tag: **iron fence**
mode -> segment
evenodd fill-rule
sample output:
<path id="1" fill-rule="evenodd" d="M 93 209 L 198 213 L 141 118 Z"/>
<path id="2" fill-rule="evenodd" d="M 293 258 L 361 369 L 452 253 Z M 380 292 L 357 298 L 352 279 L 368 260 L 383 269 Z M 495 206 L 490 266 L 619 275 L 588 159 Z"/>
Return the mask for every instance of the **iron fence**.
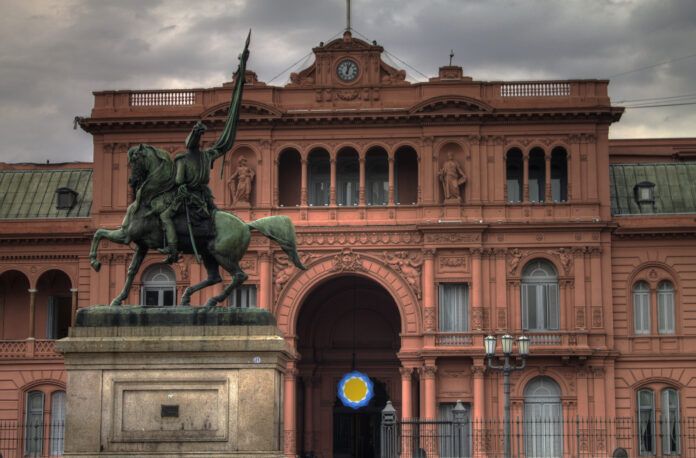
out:
<path id="1" fill-rule="evenodd" d="M 643 457 L 696 458 L 696 416 L 682 419 L 669 419 L 659 418 L 654 421 L 641 421 L 634 418 L 578 418 L 572 419 L 554 418 L 516 418 L 511 421 L 511 438 L 512 456 L 522 458 L 537 458 L 556 457 L 560 458 Z M 503 420 L 488 420 L 476 421 L 466 418 L 458 420 L 390 419 L 383 416 L 382 423 L 381 458 L 425 458 L 436 457 L 445 458 L 466 457 L 499 458 L 504 456 L 503 439 Z"/>
<path id="2" fill-rule="evenodd" d="M 23 458 L 27 457 L 38 458 L 59 457 L 63 455 L 64 445 L 64 421 L 56 421 L 37 423 L 20 423 L 16 421 L 0 421 L 0 458 Z"/>

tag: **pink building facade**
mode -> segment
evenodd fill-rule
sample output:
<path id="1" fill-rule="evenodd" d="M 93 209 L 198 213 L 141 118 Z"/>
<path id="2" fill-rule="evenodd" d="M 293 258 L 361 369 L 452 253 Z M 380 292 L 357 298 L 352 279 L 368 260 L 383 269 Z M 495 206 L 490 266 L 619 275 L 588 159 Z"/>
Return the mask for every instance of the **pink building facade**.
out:
<path id="1" fill-rule="evenodd" d="M 267 86 L 248 71 L 237 143 L 225 160 L 216 162 L 210 184 L 219 206 L 247 220 L 278 214 L 290 215 L 297 228 L 299 250 L 308 271 L 290 268 L 279 249 L 256 235 L 241 266 L 249 275 L 248 285 L 230 298 L 228 306 L 269 308 L 296 354 L 285 373 L 283 430 L 286 456 L 372 456 L 378 449 L 380 412 L 389 399 L 401 418 L 445 418 L 460 400 L 472 425 L 503 417 L 502 374 L 486 369 L 483 339 L 486 335 L 528 335 L 532 343 L 526 369 L 512 374 L 512 417 L 523 418 L 531 412 L 556 412 L 570 424 L 574 418 L 631 419 L 632 438 L 622 445 L 631 455 L 688 455 L 686 441 L 675 443 L 665 431 L 672 424 L 656 418 L 687 419 L 696 408 L 696 222 L 696 193 L 689 179 L 696 153 L 696 139 L 608 140 L 609 125 L 620 120 L 623 109 L 611 105 L 605 80 L 482 82 L 463 75 L 461 67 L 444 67 L 426 83 L 407 83 L 405 73 L 381 61 L 382 47 L 346 36 L 314 48 L 315 62 L 282 87 Z M 92 113 L 79 124 L 94 137 L 94 163 L 49 166 L 3 165 L 0 278 L 0 421 L 44 421 L 42 454 L 52 449 L 51 418 L 60 419 L 66 373 L 52 343 L 63 335 L 78 307 L 108 303 L 121 289 L 132 254 L 127 247 L 102 242 L 99 274 L 90 269 L 87 251 L 95 228 L 119 226 L 129 202 L 127 148 L 147 142 L 177 155 L 194 121 L 201 120 L 210 128 L 203 141 L 212 144 L 224 121 L 233 84 L 208 89 L 97 92 Z M 185 287 L 205 277 L 205 269 L 189 256 L 171 267 L 151 253 L 132 288 L 127 302 L 170 305 Z M 375 381 L 375 401 L 357 413 L 342 406 L 335 396 L 338 380 L 354 367 Z M 234 202 L 234 174 L 242 156 L 255 174 L 248 202 Z M 500 447 L 492 441 L 472 440 L 471 456 L 495 456 Z M 75 190 L 73 206 L 55 210 L 59 186 Z M 43 207 L 10 194 L 17 186 L 45 199 Z M 448 160 L 461 168 L 453 191 L 445 188 Z M 223 288 L 219 284 L 194 295 L 192 303 L 202 303 Z M 610 456 L 616 443 L 593 443 L 597 456 Z M 517 454 L 532 456 L 523 445 Z"/>

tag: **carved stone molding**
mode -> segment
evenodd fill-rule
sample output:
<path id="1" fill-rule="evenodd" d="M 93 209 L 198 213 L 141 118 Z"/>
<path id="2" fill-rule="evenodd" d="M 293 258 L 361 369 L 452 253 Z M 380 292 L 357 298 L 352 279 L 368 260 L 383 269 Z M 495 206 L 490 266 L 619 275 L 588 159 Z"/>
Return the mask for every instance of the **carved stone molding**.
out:
<path id="1" fill-rule="evenodd" d="M 425 235 L 425 241 L 431 243 L 462 243 L 475 242 L 480 241 L 480 234 L 472 234 L 453 232 L 443 232 L 441 233 L 429 233 Z"/>
<path id="2" fill-rule="evenodd" d="M 390 252 L 385 251 L 383 254 L 384 261 L 394 270 L 401 273 L 415 293 L 418 299 L 422 299 L 421 286 L 421 273 L 423 262 L 423 253 L 402 251 Z"/>
<path id="3" fill-rule="evenodd" d="M 484 366 L 472 365 L 471 368 L 471 372 L 474 377 L 474 378 L 483 377 L 485 373 L 486 367 Z"/>
<path id="4" fill-rule="evenodd" d="M 332 271 L 337 272 L 357 272 L 366 270 L 362 263 L 361 255 L 354 252 L 351 248 L 346 248 L 334 256 Z"/>
<path id="5" fill-rule="evenodd" d="M 551 252 L 558 256 L 563 269 L 565 275 L 570 275 L 572 271 L 573 263 L 572 250 L 569 248 L 560 248 Z"/>
<path id="6" fill-rule="evenodd" d="M 425 365 L 427 366 L 423 366 L 419 369 L 421 376 L 421 378 L 426 379 L 434 379 L 436 375 L 437 371 L 437 367 L 435 366 Z"/>
<path id="7" fill-rule="evenodd" d="M 273 283 L 274 287 L 274 297 L 277 298 L 280 294 L 289 280 L 295 275 L 300 273 L 301 271 L 290 261 L 285 253 L 277 253 L 275 256 L 273 266 L 273 275 L 274 279 Z M 300 259 L 305 266 L 316 256 L 312 253 L 307 252 L 300 254 Z"/>
<path id="8" fill-rule="evenodd" d="M 399 370 L 402 379 L 406 380 L 410 380 L 413 372 L 413 368 L 407 367 L 400 367 Z"/>
<path id="9" fill-rule="evenodd" d="M 338 245 L 342 246 L 349 245 L 353 246 L 358 245 L 362 245 L 371 246 L 378 243 L 389 245 L 418 244 L 422 241 L 423 237 L 419 232 L 413 231 L 407 232 L 329 232 L 307 233 L 298 233 L 297 236 L 298 245 L 303 246 L 325 246 Z"/>
<path id="10" fill-rule="evenodd" d="M 435 307 L 426 307 L 423 309 L 424 321 L 424 327 L 426 331 L 435 331 Z"/>
<path id="11" fill-rule="evenodd" d="M 512 275 L 516 273 L 519 266 L 520 262 L 523 257 L 527 256 L 528 251 L 523 251 L 517 248 L 513 248 L 507 251 L 509 255 L 508 262 L 508 273 Z"/>

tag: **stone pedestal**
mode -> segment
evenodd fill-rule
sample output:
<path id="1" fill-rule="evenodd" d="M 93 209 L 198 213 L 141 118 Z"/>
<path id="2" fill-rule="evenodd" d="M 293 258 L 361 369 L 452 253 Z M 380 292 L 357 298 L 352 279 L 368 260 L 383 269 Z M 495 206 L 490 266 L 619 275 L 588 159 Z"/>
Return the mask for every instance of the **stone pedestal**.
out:
<path id="1" fill-rule="evenodd" d="M 282 374 L 291 351 L 277 329 L 272 314 L 261 309 L 100 307 L 79 310 L 76 324 L 68 337 L 58 342 L 58 348 L 64 355 L 68 379 L 67 390 L 65 457 L 164 457 L 234 457 L 241 456 L 282 457 Z"/>

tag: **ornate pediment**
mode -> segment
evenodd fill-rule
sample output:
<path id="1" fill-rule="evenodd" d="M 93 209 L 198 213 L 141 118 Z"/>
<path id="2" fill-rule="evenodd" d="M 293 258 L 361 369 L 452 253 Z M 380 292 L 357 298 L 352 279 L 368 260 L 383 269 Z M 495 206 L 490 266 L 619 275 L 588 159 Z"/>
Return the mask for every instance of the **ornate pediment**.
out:
<path id="1" fill-rule="evenodd" d="M 250 116 L 251 117 L 263 117 L 276 118 L 282 115 L 281 111 L 276 108 L 261 102 L 253 101 L 243 101 L 241 106 L 240 117 Z M 201 117 L 204 119 L 226 118 L 229 107 L 229 103 L 220 104 L 206 111 Z"/>
<path id="2" fill-rule="evenodd" d="M 375 42 L 369 43 L 361 39 L 353 38 L 350 32 L 345 32 L 343 37 L 332 41 L 326 44 L 322 43 L 313 49 L 315 60 L 310 66 L 298 72 L 291 73 L 289 87 L 312 87 L 350 89 L 354 92 L 341 92 L 347 94 L 357 94 L 351 100 L 357 98 L 358 93 L 357 88 L 368 87 L 377 87 L 387 85 L 407 85 L 405 71 L 392 67 L 381 59 L 384 48 Z"/>
<path id="3" fill-rule="evenodd" d="M 466 97 L 458 96 L 441 96 L 428 99 L 419 103 L 412 107 L 409 112 L 413 114 L 419 114 L 451 112 L 453 113 L 465 111 L 468 112 L 493 112 L 492 107 L 480 101 Z"/>

